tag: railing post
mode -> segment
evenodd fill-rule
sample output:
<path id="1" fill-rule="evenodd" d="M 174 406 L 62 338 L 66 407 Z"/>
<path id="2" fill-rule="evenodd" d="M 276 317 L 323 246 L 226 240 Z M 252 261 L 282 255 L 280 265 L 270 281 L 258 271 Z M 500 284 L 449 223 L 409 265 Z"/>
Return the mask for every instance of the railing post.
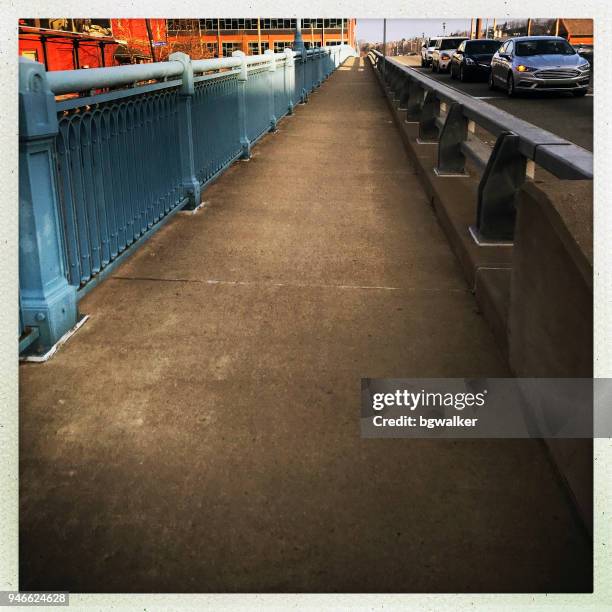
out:
<path id="1" fill-rule="evenodd" d="M 308 54 L 306 49 L 303 46 L 301 50 L 302 58 L 302 94 L 301 99 L 304 104 L 308 102 L 308 90 L 306 84 L 308 63 Z"/>
<path id="2" fill-rule="evenodd" d="M 399 92 L 399 97 L 398 110 L 403 111 L 401 110 L 406 110 L 406 105 L 409 99 L 410 93 L 410 79 L 405 76 L 401 84 Z"/>
<path id="3" fill-rule="evenodd" d="M 284 51 L 286 58 L 284 66 L 284 80 L 285 94 L 288 99 L 288 113 L 289 115 L 293 114 L 293 94 L 288 92 L 294 92 L 295 64 L 292 48 L 285 48 Z"/>
<path id="4" fill-rule="evenodd" d="M 194 91 L 193 69 L 190 56 L 181 52 L 176 52 L 169 55 L 169 60 L 179 62 L 183 65 L 182 82 L 179 96 L 178 115 L 178 121 L 181 173 L 183 190 L 189 199 L 187 207 L 193 209 L 200 205 L 201 195 L 201 186 L 195 174 L 192 116 L 192 102 Z"/>
<path id="5" fill-rule="evenodd" d="M 248 75 L 248 69 L 247 58 L 243 51 L 235 50 L 231 56 L 241 58 L 241 65 L 238 77 L 238 108 L 240 132 L 240 141 L 242 148 L 242 159 L 250 159 L 250 148 L 251 144 L 248 137 L 247 124 L 246 86 Z"/>
<path id="6" fill-rule="evenodd" d="M 408 121 L 417 119 L 420 115 L 425 92 L 419 85 L 412 80 L 410 80 L 408 88 L 408 95 L 406 103 L 406 117 Z"/>
<path id="7" fill-rule="evenodd" d="M 476 239 L 482 238 L 486 240 L 513 240 L 516 214 L 516 198 L 519 190 L 525 180 L 526 164 L 526 159 L 519 150 L 520 137 L 510 132 L 504 132 L 498 137 L 478 187 L 478 202 Z"/>
<path id="8" fill-rule="evenodd" d="M 461 104 L 453 103 L 448 110 L 445 122 L 440 134 L 438 148 L 438 161 L 436 171 L 437 175 L 460 175 L 465 174 L 465 156 L 462 150 L 462 143 L 467 139 L 468 131 L 468 122 L 466 118 L 463 114 L 463 108 Z"/>
<path id="9" fill-rule="evenodd" d="M 268 93 L 269 103 L 270 125 L 270 131 L 275 133 L 277 124 L 277 119 L 275 115 L 275 81 L 276 63 L 275 54 L 272 49 L 267 49 L 264 53 L 269 56 L 270 62 L 268 69 Z"/>
<path id="10" fill-rule="evenodd" d="M 439 132 L 436 122 L 440 104 L 439 100 L 434 92 L 428 89 L 425 93 L 421 110 L 421 115 L 419 121 L 419 139 L 422 141 L 428 141 L 430 142 L 438 140 Z"/>
<path id="11" fill-rule="evenodd" d="M 76 287 L 68 283 L 65 262 L 65 249 L 60 212 L 60 197 L 57 185 L 55 139 L 59 131 L 55 98 L 48 86 L 44 65 L 24 58 L 19 58 L 19 273 L 21 308 L 24 326 L 38 328 L 40 345 L 44 348 L 50 348 L 77 323 Z"/>

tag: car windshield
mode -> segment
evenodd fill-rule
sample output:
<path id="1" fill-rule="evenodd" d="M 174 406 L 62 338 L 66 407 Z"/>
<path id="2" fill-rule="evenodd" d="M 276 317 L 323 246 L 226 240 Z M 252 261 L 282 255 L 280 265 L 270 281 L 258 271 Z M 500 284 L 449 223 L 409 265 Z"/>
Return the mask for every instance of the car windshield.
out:
<path id="1" fill-rule="evenodd" d="M 500 42 L 494 41 L 483 40 L 479 41 L 470 41 L 466 46 L 466 52 L 473 53 L 492 54 L 496 52 L 500 46 Z"/>
<path id="2" fill-rule="evenodd" d="M 439 49 L 442 50 L 456 49 L 461 43 L 465 39 L 443 39 L 440 44 Z"/>
<path id="3" fill-rule="evenodd" d="M 437 39 L 431 39 L 428 45 L 430 47 L 435 47 L 436 43 L 437 43 Z"/>
<path id="4" fill-rule="evenodd" d="M 574 55 L 575 51 L 571 45 L 564 40 L 552 40 L 537 40 L 517 41 L 515 47 L 515 55 L 520 56 L 549 55 Z"/>

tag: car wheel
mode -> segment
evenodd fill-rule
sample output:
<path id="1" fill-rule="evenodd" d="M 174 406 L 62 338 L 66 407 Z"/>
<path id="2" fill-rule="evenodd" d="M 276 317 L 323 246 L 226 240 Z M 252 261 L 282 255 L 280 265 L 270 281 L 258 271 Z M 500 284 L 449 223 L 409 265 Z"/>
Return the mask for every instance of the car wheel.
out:
<path id="1" fill-rule="evenodd" d="M 456 75 L 454 69 L 453 64 L 451 64 L 449 70 L 450 77 L 453 81 L 456 77 Z"/>
<path id="2" fill-rule="evenodd" d="M 506 91 L 508 97 L 513 97 L 516 95 L 513 75 L 510 73 L 507 78 Z"/>
<path id="3" fill-rule="evenodd" d="M 492 91 L 496 89 L 496 87 L 492 71 L 490 71 L 488 79 L 488 88 Z"/>
<path id="4" fill-rule="evenodd" d="M 423 57 L 421 57 L 421 67 L 425 67 L 426 65 L 426 63 Z"/>
<path id="5" fill-rule="evenodd" d="M 465 82 L 467 81 L 463 65 L 460 66 L 459 78 L 461 82 Z"/>
<path id="6" fill-rule="evenodd" d="M 434 61 L 432 60 L 431 64 L 431 68 L 432 72 L 436 72 L 436 65 Z"/>
<path id="7" fill-rule="evenodd" d="M 582 97 L 586 95 L 587 94 L 587 90 L 585 87 L 584 89 L 580 89 L 572 92 L 573 96 L 576 97 Z"/>

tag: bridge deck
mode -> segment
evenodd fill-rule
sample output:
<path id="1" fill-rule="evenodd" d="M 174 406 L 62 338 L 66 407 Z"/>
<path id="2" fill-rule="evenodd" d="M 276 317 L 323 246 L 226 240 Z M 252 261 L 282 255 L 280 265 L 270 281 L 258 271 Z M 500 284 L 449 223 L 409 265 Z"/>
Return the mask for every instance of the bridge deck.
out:
<path id="1" fill-rule="evenodd" d="M 538 441 L 361 440 L 359 433 L 360 376 L 504 376 L 508 372 L 424 195 L 369 68 L 356 59 L 335 73 L 311 98 L 254 149 L 252 160 L 236 164 L 204 193 L 205 208 L 195 215 L 179 215 L 80 304 L 91 319 L 48 364 L 21 367 L 21 473 L 22 589 L 66 588 L 72 591 L 366 591 L 545 590 L 562 582 L 567 589 L 587 587 L 590 550 Z"/>

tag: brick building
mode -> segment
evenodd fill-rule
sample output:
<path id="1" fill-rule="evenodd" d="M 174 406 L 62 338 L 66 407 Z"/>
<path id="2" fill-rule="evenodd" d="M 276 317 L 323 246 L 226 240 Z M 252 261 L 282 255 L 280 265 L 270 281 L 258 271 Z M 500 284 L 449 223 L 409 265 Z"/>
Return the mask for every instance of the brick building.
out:
<path id="1" fill-rule="evenodd" d="M 228 56 L 235 50 L 241 50 L 248 54 L 256 54 L 270 48 L 279 51 L 294 44 L 296 18 L 214 18 L 192 19 L 82 19 L 59 18 L 55 19 L 21 19 L 19 23 L 19 54 L 44 63 L 48 71 L 96 67 L 165 60 L 171 52 L 183 51 L 195 58 Z M 306 48 L 337 45 L 343 43 L 355 46 L 355 19 L 339 18 L 302 18 L 302 36 Z"/>

